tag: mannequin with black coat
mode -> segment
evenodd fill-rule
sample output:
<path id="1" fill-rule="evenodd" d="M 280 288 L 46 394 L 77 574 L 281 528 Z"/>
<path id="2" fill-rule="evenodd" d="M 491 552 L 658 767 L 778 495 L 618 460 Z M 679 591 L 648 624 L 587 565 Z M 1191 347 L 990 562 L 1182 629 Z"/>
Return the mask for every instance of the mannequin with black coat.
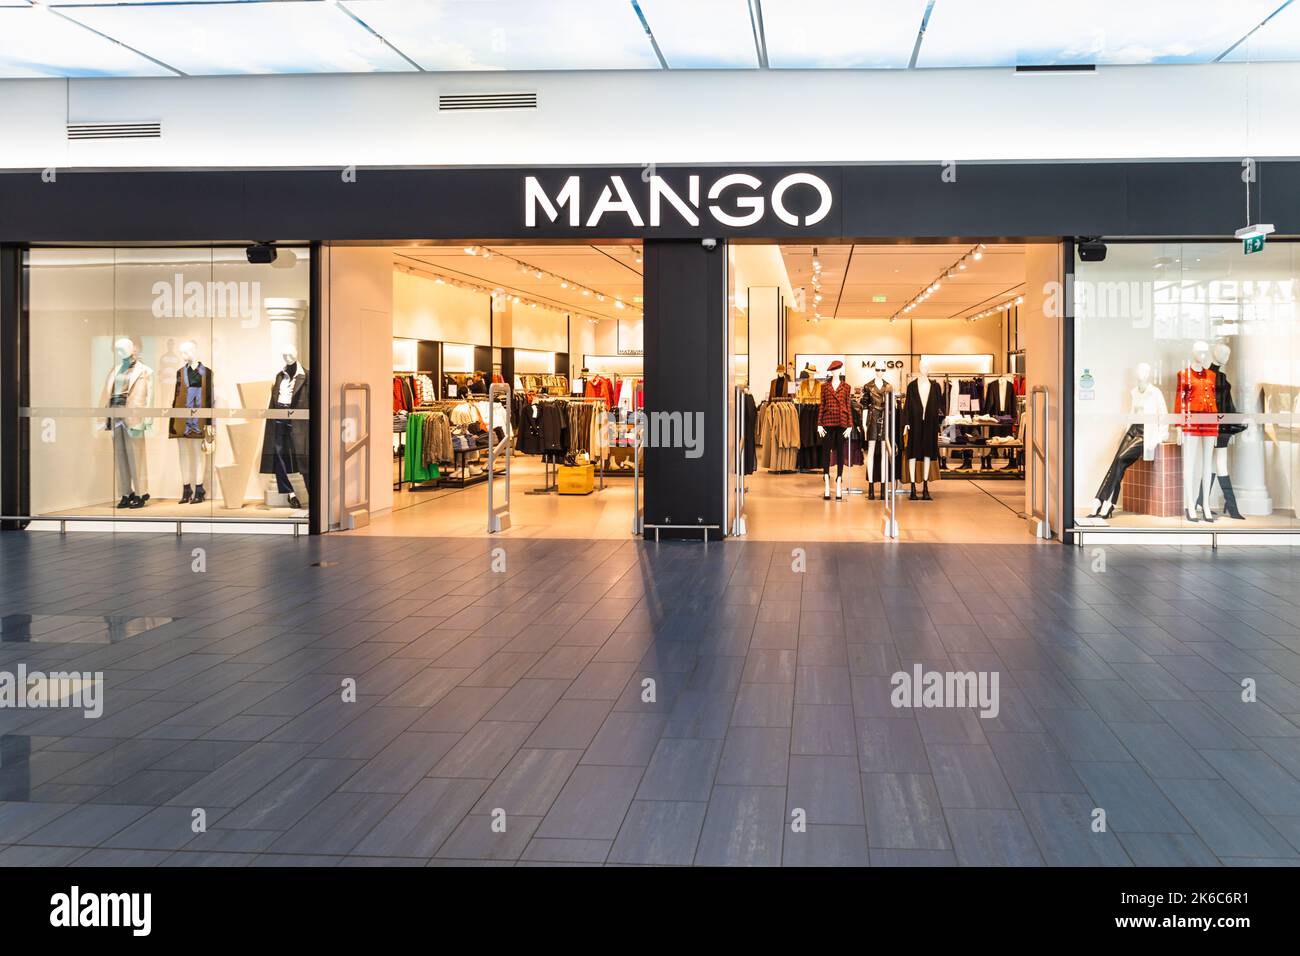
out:
<path id="1" fill-rule="evenodd" d="M 279 493 L 290 495 L 289 502 L 291 507 L 298 508 L 302 506 L 294 491 L 289 475 L 300 474 L 306 477 L 310 467 L 309 426 L 305 413 L 298 421 L 291 415 L 283 418 L 267 418 L 259 473 L 275 475 Z M 282 352 L 284 366 L 277 374 L 271 389 L 268 408 L 274 410 L 307 410 L 309 405 L 308 371 L 299 364 L 296 347 L 287 345 Z"/>
<path id="2" fill-rule="evenodd" d="M 909 500 L 917 500 L 916 485 L 916 470 L 918 458 L 922 461 L 923 500 L 933 500 L 928 488 L 928 478 L 931 460 L 937 458 L 939 453 L 938 439 L 944 413 L 940 386 L 929 378 L 927 365 L 922 364 L 919 374 L 907 387 L 904 411 L 904 423 L 907 447 L 910 489 Z"/>

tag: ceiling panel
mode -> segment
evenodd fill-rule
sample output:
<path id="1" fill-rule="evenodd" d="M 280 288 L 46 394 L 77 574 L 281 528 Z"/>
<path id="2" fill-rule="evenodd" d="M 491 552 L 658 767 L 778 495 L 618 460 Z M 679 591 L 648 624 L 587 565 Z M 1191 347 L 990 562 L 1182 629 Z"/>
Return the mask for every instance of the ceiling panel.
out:
<path id="1" fill-rule="evenodd" d="M 99 5 L 61 8 L 62 13 L 190 75 L 388 72 L 413 71 L 414 67 L 332 2 L 254 3 L 250 2 L 120 6 Z"/>
<path id="2" fill-rule="evenodd" d="M 762 0 L 763 25 L 770 66 L 777 68 L 904 68 L 908 66 L 926 8 L 926 0 Z"/>
<path id="3" fill-rule="evenodd" d="M 393 250 L 405 261 L 422 264 L 434 272 L 537 300 L 562 310 L 573 310 L 609 318 L 638 318 L 642 311 L 643 280 L 639 246 L 548 245 L 536 246 L 491 246 L 492 257 L 467 254 L 462 246 L 403 247 Z M 544 272 L 540 278 L 532 271 L 521 271 L 520 262 Z M 621 298 L 626 305 L 620 310 L 615 301 Z M 575 285 L 589 290 L 586 296 Z"/>
<path id="4" fill-rule="evenodd" d="M 1252 61 L 1292 61 L 1300 59 L 1300 3 L 1292 1 L 1273 18 L 1263 25 L 1224 59 L 1229 62 Z"/>
<path id="5" fill-rule="evenodd" d="M 631 3 L 618 0 L 383 0 L 347 0 L 345 7 L 426 70 L 659 69 L 659 62 Z"/>
<path id="6" fill-rule="evenodd" d="M 638 0 L 640 8 L 670 68 L 687 69 L 755 68 L 759 65 L 748 0 Z"/>
<path id="7" fill-rule="evenodd" d="M 29 6 L 25 7 L 0 7 L 0 76 L 13 78 L 22 77 L 70 76 L 76 77 L 173 75 L 169 70 L 48 10 Z"/>
<path id="8" fill-rule="evenodd" d="M 986 244 L 979 260 L 967 259 L 967 269 L 953 269 L 954 278 L 939 278 L 973 247 L 967 244 L 819 246 L 815 249 L 821 265 L 823 300 L 819 305 L 821 319 L 888 319 L 938 278 L 941 287 L 907 316 L 918 319 L 960 317 L 1001 303 L 1021 291 L 1025 280 L 1024 246 L 1011 244 L 1001 245 Z M 812 262 L 813 246 L 782 246 L 782 253 L 793 287 L 804 288 L 809 307 L 805 316 L 813 316 Z"/>
<path id="9" fill-rule="evenodd" d="M 936 0 L 918 56 L 917 67 L 956 67 L 1032 65 L 1201 63 L 1213 61 L 1279 7 L 1284 0 L 1142 0 L 1091 0 L 1087 3 L 1047 2 L 1043 0 Z"/>

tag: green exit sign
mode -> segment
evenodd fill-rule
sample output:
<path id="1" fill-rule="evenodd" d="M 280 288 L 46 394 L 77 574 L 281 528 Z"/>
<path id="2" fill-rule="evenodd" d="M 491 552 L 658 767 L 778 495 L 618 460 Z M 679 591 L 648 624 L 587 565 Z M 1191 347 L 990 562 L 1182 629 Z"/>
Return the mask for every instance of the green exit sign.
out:
<path id="1" fill-rule="evenodd" d="M 886 296 L 877 294 L 872 296 L 872 301 L 875 303 L 883 303 L 887 301 Z"/>
<path id="2" fill-rule="evenodd" d="M 1262 251 L 1265 245 L 1265 235 L 1258 235 L 1249 237 L 1243 239 L 1243 253 L 1247 255 Z"/>

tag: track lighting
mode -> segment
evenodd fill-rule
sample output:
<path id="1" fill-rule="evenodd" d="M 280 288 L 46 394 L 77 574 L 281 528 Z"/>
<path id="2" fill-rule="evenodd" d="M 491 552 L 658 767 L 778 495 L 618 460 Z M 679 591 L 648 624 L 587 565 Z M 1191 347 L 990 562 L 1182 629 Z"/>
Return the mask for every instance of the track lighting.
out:
<path id="1" fill-rule="evenodd" d="M 972 258 L 977 261 L 982 259 L 982 252 L 977 248 L 972 254 Z"/>
<path id="2" fill-rule="evenodd" d="M 465 254 L 472 256 L 476 255 L 478 250 L 476 246 L 468 246 L 464 248 Z"/>

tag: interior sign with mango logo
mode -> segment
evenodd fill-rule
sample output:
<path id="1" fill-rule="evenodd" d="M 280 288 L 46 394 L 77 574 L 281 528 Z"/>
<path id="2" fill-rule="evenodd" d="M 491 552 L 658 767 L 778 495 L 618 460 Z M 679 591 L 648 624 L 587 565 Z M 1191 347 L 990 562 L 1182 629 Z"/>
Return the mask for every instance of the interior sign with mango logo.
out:
<path id="1" fill-rule="evenodd" d="M 548 190 L 536 175 L 525 176 L 525 227 L 534 228 L 540 223 L 560 223 L 575 228 L 597 228 L 607 216 L 618 217 L 633 228 L 656 228 L 667 225 L 697 227 L 706 219 L 723 227 L 742 228 L 757 225 L 769 212 L 785 226 L 805 228 L 820 224 L 832 211 L 833 197 L 829 183 L 811 172 L 791 172 L 769 181 L 746 172 L 723 172 L 706 181 L 700 173 L 678 177 L 675 185 L 659 174 L 630 178 L 615 174 L 604 176 L 569 175 L 557 189 Z"/>

